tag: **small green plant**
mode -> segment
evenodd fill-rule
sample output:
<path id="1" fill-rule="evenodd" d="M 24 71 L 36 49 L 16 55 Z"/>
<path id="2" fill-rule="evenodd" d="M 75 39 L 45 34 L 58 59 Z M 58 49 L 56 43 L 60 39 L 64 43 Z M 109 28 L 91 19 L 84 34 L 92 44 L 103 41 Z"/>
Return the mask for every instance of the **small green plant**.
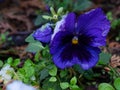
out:
<path id="1" fill-rule="evenodd" d="M 115 18 L 114 20 L 112 12 L 108 12 L 107 15 L 108 19 L 111 21 L 111 28 L 115 31 L 117 32 L 117 36 L 115 36 L 115 40 L 118 41 L 120 41 L 120 28 L 119 30 L 120 24 L 120 18 Z"/>
<path id="2" fill-rule="evenodd" d="M 30 36 L 27 37 L 25 41 L 29 43 L 26 49 L 27 52 L 31 52 L 32 53 L 34 57 L 31 59 L 27 58 L 27 59 L 22 60 L 18 58 L 9 57 L 7 60 L 1 60 L 0 63 L 0 67 L 1 69 L 0 74 L 0 78 L 1 82 L 7 81 L 8 82 L 12 80 L 20 80 L 27 84 L 29 84 L 35 87 L 40 90 L 85 90 L 87 86 L 94 86 L 99 90 L 120 90 L 120 78 L 119 72 L 117 72 L 115 68 L 112 68 L 109 64 L 111 56 L 111 54 L 103 52 L 100 53 L 99 47 L 97 46 L 100 46 L 104 43 L 103 38 L 97 38 L 96 40 L 96 37 L 102 37 L 106 37 L 106 31 L 101 33 L 101 29 L 104 29 L 102 28 L 98 29 L 99 32 L 93 32 L 95 31 L 97 26 L 96 25 L 94 30 L 94 25 L 90 25 L 93 22 L 89 23 L 88 28 L 92 26 L 88 32 L 87 31 L 83 31 L 82 34 L 78 32 L 74 32 L 74 31 L 79 30 L 78 25 L 79 24 L 83 24 L 78 18 L 80 18 L 89 14 L 91 14 L 87 16 L 92 16 L 91 12 L 94 12 L 94 10 L 97 10 L 93 16 L 97 14 L 96 12 L 101 11 L 101 9 L 100 8 L 96 9 L 93 10 L 80 16 L 76 19 L 76 18 L 75 14 L 69 14 L 70 16 L 74 17 L 75 21 L 74 19 L 69 17 L 68 22 L 67 24 L 66 24 L 64 18 L 62 23 L 60 21 L 63 17 L 67 16 L 63 14 L 68 14 L 68 11 L 80 11 L 84 10 L 89 7 L 92 3 L 88 0 L 75 0 L 78 1 L 73 4 L 74 0 L 71 1 L 67 0 L 57 0 L 59 1 L 53 0 L 46 0 L 44 1 L 49 3 L 47 4 L 57 8 L 56 9 L 52 8 L 53 7 L 49 8 L 51 13 L 43 15 L 41 11 L 39 12 L 38 10 L 39 16 L 38 14 L 37 18 L 34 23 L 37 26 L 41 25 L 44 21 L 50 23 L 52 29 L 56 27 L 57 24 L 57 27 L 58 25 L 56 33 L 55 31 L 50 29 L 52 34 L 50 39 L 51 40 L 56 37 L 54 35 L 59 32 L 59 28 L 62 28 L 61 32 L 62 31 L 67 30 L 66 29 L 62 29 L 66 26 L 68 30 L 69 28 L 72 32 L 65 32 L 65 38 L 67 34 L 67 39 L 64 38 L 63 32 L 59 34 L 61 35 L 63 34 L 63 36 L 60 36 L 59 37 L 53 45 L 55 46 L 58 45 L 58 47 L 54 49 L 61 49 L 56 52 L 57 56 L 56 55 L 52 57 L 52 54 L 50 54 L 50 41 L 47 41 L 47 43 L 41 41 L 34 38 L 33 39 L 33 35 L 34 31 Z M 119 20 L 115 21 L 112 17 L 112 13 L 110 12 L 109 11 L 108 16 L 109 19 L 112 23 L 112 29 L 116 28 L 119 24 Z M 1 42 L 0 44 L 5 42 L 6 38 L 5 34 L 1 35 Z M 107 78 L 105 77 L 108 76 L 110 80 L 107 82 L 99 82 L 99 80 Z M 85 21 L 85 22 L 83 26 L 81 28 L 81 32 L 84 28 L 88 29 L 85 26 L 87 22 Z M 38 33 L 44 32 L 45 25 L 42 25 L 41 30 L 42 31 Z M 43 35 L 45 39 L 49 33 L 46 32 L 47 34 L 42 33 L 41 36 Z M 57 65 L 55 61 L 56 60 L 52 61 L 54 58 L 58 60 Z M 103 23 L 99 22 L 98 24 L 98 28 L 101 23 L 104 27 Z M 106 67 L 110 69 L 107 71 L 103 68 Z M 60 50 L 64 50 L 63 49 L 68 52 L 65 53 Z M 103 12 L 100 18 L 100 22 L 103 15 Z M 63 57 L 63 60 L 59 59 L 59 57 Z M 70 27 L 71 26 L 74 25 L 72 29 L 68 27 Z M 98 23 L 93 20 L 94 24 Z M 73 20 L 73 24 L 67 25 L 72 22 Z M 67 48 L 68 46 L 70 43 L 70 48 Z M 103 41 L 103 42 L 99 43 L 99 41 Z M 109 27 L 110 25 L 105 24 Z M 66 42 L 70 42 L 69 41 L 71 42 L 66 44 Z M 93 62 L 94 64 L 95 67 L 93 67 Z M 5 77 L 6 75 L 10 78 Z M 85 17 L 85 20 L 87 18 L 89 17 Z M 70 35 L 75 35 L 77 36 L 72 36 Z M 79 36 L 83 36 L 81 37 L 79 39 Z M 65 45 L 66 47 L 65 47 L 61 45 Z M 79 49 L 81 50 L 75 50 L 77 49 L 75 48 Z M 75 57 L 70 57 L 73 55 Z M 99 61 L 98 60 L 98 56 L 99 58 L 100 56 Z M 65 25 L 62 26 L 62 24 L 65 24 Z M 40 36 L 37 32 L 37 35 Z M 60 42 L 58 41 L 63 41 L 64 42 Z M 62 69 L 59 68 L 62 66 Z M 95 37 L 95 38 L 91 39 L 93 37 Z M 75 60 L 71 60 L 71 58 L 73 59 Z M 61 25 L 61 27 L 58 26 Z M 86 34 L 86 36 L 83 35 Z M 91 62 L 88 61 L 91 60 Z M 65 10 L 62 9 L 64 8 Z M 55 34 L 52 33 L 54 32 Z M 71 40 L 68 39 L 70 38 Z M 74 46 L 73 48 L 71 47 Z M 76 47 L 78 46 L 79 48 Z M 85 61 L 83 60 L 86 59 Z"/>
<path id="3" fill-rule="evenodd" d="M 4 32 L 6 33 L 1 33 L 0 36 L 0 44 L 1 44 L 5 43 L 7 38 L 8 32 Z"/>
<path id="4" fill-rule="evenodd" d="M 108 83 L 103 83 L 99 84 L 98 89 L 99 90 L 120 90 L 120 78 L 116 78 L 113 83 L 112 85 Z"/>

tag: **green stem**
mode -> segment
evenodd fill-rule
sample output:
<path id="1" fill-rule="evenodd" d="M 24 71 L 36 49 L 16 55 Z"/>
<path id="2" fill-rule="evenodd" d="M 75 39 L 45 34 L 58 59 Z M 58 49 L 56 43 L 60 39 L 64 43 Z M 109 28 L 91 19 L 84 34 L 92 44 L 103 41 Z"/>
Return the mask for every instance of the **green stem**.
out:
<path id="1" fill-rule="evenodd" d="M 58 78 L 59 83 L 61 83 L 61 81 L 58 75 L 56 75 L 57 80 Z"/>
<path id="2" fill-rule="evenodd" d="M 115 69 L 113 69 L 109 64 L 108 66 L 116 77 L 119 77 L 119 75 Z"/>
<path id="3" fill-rule="evenodd" d="M 14 74 L 19 81 L 20 79 L 16 73 L 16 72 L 13 71 Z"/>

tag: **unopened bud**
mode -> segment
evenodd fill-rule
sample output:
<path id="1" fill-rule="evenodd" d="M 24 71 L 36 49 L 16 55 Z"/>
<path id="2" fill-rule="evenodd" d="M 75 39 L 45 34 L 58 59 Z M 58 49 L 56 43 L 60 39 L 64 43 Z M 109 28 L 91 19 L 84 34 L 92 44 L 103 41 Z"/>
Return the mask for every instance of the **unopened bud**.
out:
<path id="1" fill-rule="evenodd" d="M 52 15 L 56 15 L 56 13 L 53 7 L 50 7 L 50 12 L 51 10 Z"/>
<path id="2" fill-rule="evenodd" d="M 57 12 L 58 15 L 61 15 L 63 12 L 63 7 L 60 7 Z"/>

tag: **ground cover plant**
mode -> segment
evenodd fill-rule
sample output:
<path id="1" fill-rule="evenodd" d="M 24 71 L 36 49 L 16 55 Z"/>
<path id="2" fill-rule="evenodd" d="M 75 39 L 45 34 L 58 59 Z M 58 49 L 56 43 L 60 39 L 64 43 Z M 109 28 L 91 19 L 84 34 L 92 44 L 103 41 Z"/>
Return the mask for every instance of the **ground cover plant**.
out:
<path id="1" fill-rule="evenodd" d="M 0 90 L 21 90 L 21 88 L 24 90 L 120 90 L 120 11 L 119 0 L 114 1 L 110 0 L 101 0 L 97 1 L 93 0 L 26 0 L 28 1 L 20 0 L 1 0 L 0 3 Z"/>

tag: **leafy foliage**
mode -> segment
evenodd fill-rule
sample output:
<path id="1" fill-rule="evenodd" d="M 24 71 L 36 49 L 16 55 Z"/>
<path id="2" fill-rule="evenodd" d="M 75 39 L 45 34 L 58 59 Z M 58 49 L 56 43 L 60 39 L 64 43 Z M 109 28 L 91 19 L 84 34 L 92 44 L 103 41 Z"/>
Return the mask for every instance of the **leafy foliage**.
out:
<path id="1" fill-rule="evenodd" d="M 111 22 L 111 28 L 115 31 L 116 29 L 117 35 L 116 34 L 115 38 L 116 41 L 120 41 L 120 32 L 119 28 L 120 24 L 120 18 L 115 19 L 117 18 L 113 18 L 113 13 L 112 12 L 108 12 L 107 15 L 108 18 Z"/>
<path id="2" fill-rule="evenodd" d="M 32 38 L 32 33 L 30 36 L 26 38 L 26 42 L 30 42 L 26 49 L 26 51 L 31 52 L 35 52 L 33 53 L 41 51 L 41 50 L 45 48 L 43 47 L 41 42 L 34 40 L 33 36 Z"/>
<path id="3" fill-rule="evenodd" d="M 103 51 L 100 55 L 100 58 L 98 63 L 103 65 L 107 65 L 109 62 L 111 55 L 108 53 L 104 53 Z"/>
<path id="4" fill-rule="evenodd" d="M 114 81 L 114 85 L 116 89 L 116 90 L 120 90 L 120 78 L 116 78 Z"/>
<path id="5" fill-rule="evenodd" d="M 98 88 L 98 90 L 115 90 L 110 84 L 106 83 L 101 83 Z"/>
<path id="6" fill-rule="evenodd" d="M 10 57 L 6 60 L 0 60 L 0 67 L 2 70 L 2 67 L 8 64 L 9 65 L 14 69 L 14 73 L 12 75 L 12 79 L 10 80 L 20 80 L 26 83 L 34 86 L 41 90 L 85 90 L 87 86 L 93 86 L 97 87 L 98 90 L 120 90 L 120 83 L 119 72 L 117 72 L 116 68 L 114 68 L 110 67 L 109 62 L 110 62 L 111 54 L 102 52 L 100 55 L 100 59 L 96 66 L 92 69 L 86 71 L 81 69 L 79 65 L 76 65 L 69 69 L 68 68 L 63 70 L 62 70 L 58 68 L 53 64 L 51 56 L 49 52 L 49 46 L 33 39 L 32 34 L 31 35 L 27 37 L 25 41 L 29 43 L 26 49 L 26 51 L 31 52 L 33 52 L 32 53 L 34 57 L 32 59 L 26 58 L 28 59 L 23 59 Z M 78 13 L 85 10 L 91 6 L 92 2 L 89 0 L 44 0 L 46 4 L 47 10 L 45 11 L 40 10 L 36 10 L 36 14 L 37 16 L 35 20 L 34 21 L 34 25 L 38 27 L 42 25 L 50 20 L 50 24 L 52 22 L 57 22 L 62 16 L 64 14 L 68 13 L 68 11 L 73 11 Z M 119 18 L 117 19 L 113 18 L 113 14 L 112 12 L 108 12 L 107 14 L 108 18 L 111 22 L 111 28 L 114 30 L 119 27 L 120 23 L 120 19 Z M 0 34 L 0 44 L 4 44 L 6 40 L 8 33 L 4 33 Z M 23 20 L 23 18 L 22 21 L 26 22 L 28 27 L 26 27 L 30 29 L 32 28 L 32 24 L 30 24 L 28 19 Z M 116 37 L 116 41 L 120 41 L 120 33 L 119 30 Z M 100 82 L 101 78 L 106 80 L 106 76 L 110 78 L 108 79 L 111 79 L 105 82 Z M 15 17 L 12 19 L 18 19 L 18 17 L 13 15 Z M 23 7 L 27 7 L 25 3 Z M 50 8 L 51 6 L 55 8 L 56 9 Z M 106 71 L 105 67 L 109 68 Z M 37 4 L 37 5 L 39 6 L 37 7 L 42 6 Z M 33 6 L 36 4 L 37 3 L 34 3 Z M 37 2 L 33 0 L 34 1 L 31 2 Z M 49 11 L 51 11 L 51 15 L 50 13 Z M 0 89 L 1 90 L 1 86 Z"/>
<path id="7" fill-rule="evenodd" d="M 85 1 L 81 0 L 75 0 L 77 1 L 71 0 L 72 1 L 66 0 L 62 0 L 64 1 L 59 0 L 55 1 L 57 0 L 46 0 L 44 1 L 48 4 L 48 8 L 49 6 L 56 7 L 57 10 L 59 7 L 63 7 L 65 10 L 72 11 L 80 11 L 84 10 L 89 7 L 90 7 L 92 3 L 88 0 L 83 0 Z M 73 3 L 74 3 L 74 4 L 73 5 Z"/>

